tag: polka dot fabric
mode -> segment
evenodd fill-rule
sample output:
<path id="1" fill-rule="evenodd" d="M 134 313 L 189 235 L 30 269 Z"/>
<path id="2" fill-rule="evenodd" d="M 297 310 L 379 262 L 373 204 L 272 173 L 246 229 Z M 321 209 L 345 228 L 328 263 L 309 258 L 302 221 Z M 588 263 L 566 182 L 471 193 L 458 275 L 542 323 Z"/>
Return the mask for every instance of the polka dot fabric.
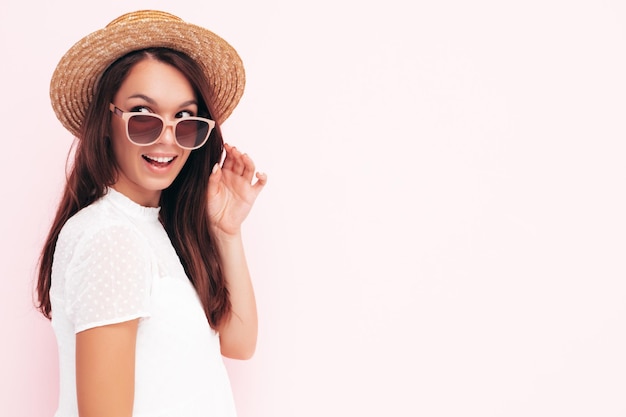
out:
<path id="1" fill-rule="evenodd" d="M 136 231 L 125 225 L 109 225 L 93 234 L 81 238 L 73 255 L 66 273 L 66 314 L 74 323 L 76 332 L 97 326 L 125 321 L 149 315 L 150 257 L 146 243 Z"/>

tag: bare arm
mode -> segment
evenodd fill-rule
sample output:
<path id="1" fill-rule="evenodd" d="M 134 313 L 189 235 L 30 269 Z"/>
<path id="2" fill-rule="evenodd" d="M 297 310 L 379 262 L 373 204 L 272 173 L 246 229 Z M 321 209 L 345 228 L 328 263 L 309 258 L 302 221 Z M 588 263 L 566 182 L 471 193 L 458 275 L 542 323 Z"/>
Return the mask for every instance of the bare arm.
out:
<path id="1" fill-rule="evenodd" d="M 223 320 L 219 328 L 221 349 L 224 356 L 236 359 L 249 359 L 253 354 L 256 347 L 258 323 L 255 296 L 245 255 L 241 233 L 241 224 L 247 216 L 255 200 L 267 181 L 265 174 L 256 173 L 257 181 L 252 185 L 255 174 L 255 166 L 250 158 L 233 147 L 225 144 L 226 156 L 222 167 L 216 166 L 209 180 L 209 199 L 208 204 L 209 224 L 212 229 L 221 258 L 223 271 L 229 292 L 232 309 L 231 315 Z"/>
<path id="2" fill-rule="evenodd" d="M 132 417 L 134 398 L 135 352 L 138 324 L 138 319 L 115 324 L 98 327 L 79 332 L 76 336 L 76 376 L 79 417 Z"/>
<path id="3" fill-rule="evenodd" d="M 241 234 L 224 238 L 218 240 L 218 245 L 221 255 L 223 272 L 226 278 L 232 307 L 231 315 L 225 319 L 219 328 L 221 351 L 224 356 L 235 359 L 249 359 L 254 353 L 256 346 L 258 325 L 256 303 L 253 287 L 244 252 Z"/>

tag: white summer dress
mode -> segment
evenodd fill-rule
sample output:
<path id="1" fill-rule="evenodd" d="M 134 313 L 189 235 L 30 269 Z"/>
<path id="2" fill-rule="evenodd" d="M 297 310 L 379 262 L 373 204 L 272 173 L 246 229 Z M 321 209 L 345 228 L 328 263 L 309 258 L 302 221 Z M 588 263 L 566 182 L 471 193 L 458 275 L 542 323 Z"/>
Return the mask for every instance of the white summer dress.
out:
<path id="1" fill-rule="evenodd" d="M 79 212 L 66 222 L 59 236 L 54 255 L 51 292 L 52 324 L 59 348 L 60 382 L 59 404 L 55 417 L 78 417 L 75 372 L 75 334 L 86 329 L 140 318 L 136 346 L 134 417 L 231 417 L 236 415 L 230 384 L 220 351 L 219 336 L 209 325 L 196 292 L 187 277 L 176 253 L 158 218 L 159 209 L 140 206 L 117 191 L 110 188 L 105 196 Z"/>

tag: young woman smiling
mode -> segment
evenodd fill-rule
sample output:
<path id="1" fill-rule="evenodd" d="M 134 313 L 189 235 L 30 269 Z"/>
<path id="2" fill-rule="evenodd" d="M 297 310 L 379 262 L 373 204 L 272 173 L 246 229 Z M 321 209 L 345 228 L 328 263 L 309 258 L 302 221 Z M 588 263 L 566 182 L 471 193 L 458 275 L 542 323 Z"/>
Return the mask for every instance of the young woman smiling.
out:
<path id="1" fill-rule="evenodd" d="M 243 93 L 244 75 L 242 64 L 235 50 L 216 34 L 163 12 L 139 11 L 122 16 L 76 43 L 62 58 L 51 80 L 51 103 L 60 121 L 78 140 L 68 180 L 41 257 L 38 284 L 39 308 L 51 320 L 59 345 L 60 395 L 56 417 L 133 416 L 235 416 L 235 408 L 222 357 L 246 359 L 254 353 L 257 336 L 257 317 L 254 293 L 243 247 L 241 226 L 268 178 L 256 172 L 253 161 L 238 149 L 223 143 L 220 125 L 231 113 Z"/>

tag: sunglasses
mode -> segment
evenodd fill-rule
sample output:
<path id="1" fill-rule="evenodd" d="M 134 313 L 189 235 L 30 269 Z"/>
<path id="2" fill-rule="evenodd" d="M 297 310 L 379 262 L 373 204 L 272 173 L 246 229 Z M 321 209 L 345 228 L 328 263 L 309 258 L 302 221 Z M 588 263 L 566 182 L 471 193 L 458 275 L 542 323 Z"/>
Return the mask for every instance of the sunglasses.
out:
<path id="1" fill-rule="evenodd" d="M 210 133 L 215 126 L 215 121 L 209 119 L 198 117 L 186 117 L 177 119 L 171 122 L 166 122 L 160 115 L 152 113 L 136 112 L 125 112 L 111 103 L 110 108 L 111 112 L 125 121 L 127 137 L 134 144 L 140 146 L 147 146 L 156 143 L 163 133 L 166 128 L 172 126 L 174 131 L 176 143 L 183 149 L 193 150 L 199 148 L 205 144 L 208 139 Z"/>

